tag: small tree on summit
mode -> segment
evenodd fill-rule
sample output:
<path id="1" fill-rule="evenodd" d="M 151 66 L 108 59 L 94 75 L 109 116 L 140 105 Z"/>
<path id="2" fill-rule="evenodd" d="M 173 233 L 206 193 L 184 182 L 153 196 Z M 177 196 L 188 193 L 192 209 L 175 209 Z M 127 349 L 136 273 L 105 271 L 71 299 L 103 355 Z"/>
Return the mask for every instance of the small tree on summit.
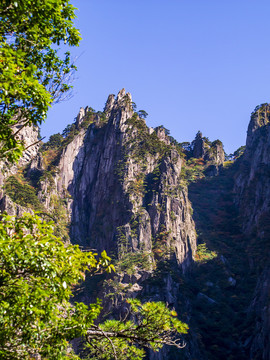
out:
<path id="1" fill-rule="evenodd" d="M 146 119 L 146 118 L 148 115 L 148 113 L 144 110 L 139 110 L 138 113 L 139 117 Z"/>

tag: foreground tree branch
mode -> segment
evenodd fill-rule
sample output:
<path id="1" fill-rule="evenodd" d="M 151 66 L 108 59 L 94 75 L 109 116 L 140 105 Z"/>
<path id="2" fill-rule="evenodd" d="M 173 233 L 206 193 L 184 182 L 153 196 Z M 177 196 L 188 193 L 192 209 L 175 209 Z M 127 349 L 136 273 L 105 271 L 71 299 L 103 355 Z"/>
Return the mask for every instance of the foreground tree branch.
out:
<path id="1" fill-rule="evenodd" d="M 131 320 L 124 321 L 108 320 L 103 324 L 93 326 L 87 330 L 86 336 L 87 346 L 90 355 L 99 359 L 104 359 L 108 360 L 112 358 L 116 360 L 133 359 L 142 359 L 145 354 L 144 348 L 148 348 L 157 351 L 165 345 L 174 346 L 180 349 L 184 348 L 185 344 L 181 336 L 187 332 L 188 326 L 176 318 L 177 314 L 174 310 L 170 310 L 163 302 L 149 302 L 142 304 L 138 299 L 129 299 L 127 301 L 130 307 L 130 316 Z M 112 357 L 112 350 L 114 355 Z"/>
<path id="2" fill-rule="evenodd" d="M 103 269 L 109 272 L 114 270 L 105 251 L 101 253 L 99 260 L 93 252 L 81 251 L 78 246 L 64 245 L 61 240 L 53 235 L 53 223 L 48 223 L 37 216 L 26 214 L 20 218 L 9 216 L 2 214 L 0 225 L 0 359 L 31 359 L 38 354 L 49 360 L 79 359 L 77 355 L 70 353 L 68 341 L 80 337 L 86 340 L 88 354 L 91 359 L 141 360 L 145 354 L 144 348 L 149 348 L 157 351 L 164 345 L 176 346 L 178 348 L 184 347 L 181 335 L 187 332 L 187 325 L 178 320 L 176 312 L 160 302 L 150 302 L 142 303 L 136 299 L 126 300 L 129 308 L 129 320 L 120 321 L 116 320 L 108 320 L 101 324 L 95 325 L 95 321 L 100 313 L 101 307 L 99 301 L 88 306 L 82 303 L 76 303 L 72 305 L 69 301 L 77 284 L 84 280 L 86 271 L 91 277 Z"/>

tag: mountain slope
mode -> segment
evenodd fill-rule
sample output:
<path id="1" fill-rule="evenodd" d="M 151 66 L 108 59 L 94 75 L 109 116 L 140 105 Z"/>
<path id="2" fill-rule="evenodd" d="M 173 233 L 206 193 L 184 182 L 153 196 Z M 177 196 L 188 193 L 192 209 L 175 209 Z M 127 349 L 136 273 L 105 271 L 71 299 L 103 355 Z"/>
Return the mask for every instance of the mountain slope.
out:
<path id="1" fill-rule="evenodd" d="M 137 297 L 143 300 L 165 301 L 171 308 L 175 308 L 182 320 L 189 324 L 190 330 L 186 338 L 187 346 L 182 352 L 165 348 L 157 354 L 149 353 L 149 360 L 183 359 L 214 359 L 258 359 L 268 360 L 270 339 L 269 272 L 270 188 L 269 181 L 270 155 L 269 104 L 264 104 L 252 114 L 244 155 L 234 162 L 224 164 L 224 150 L 220 140 L 211 142 L 199 132 L 192 143 L 180 144 L 171 137 L 163 126 L 153 129 L 146 126 L 143 110 L 137 113 L 130 94 L 123 89 L 117 96 L 109 95 L 103 112 L 96 112 L 91 107 L 81 108 L 75 122 L 67 127 L 62 134 L 54 134 L 48 142 L 28 153 L 20 165 L 9 170 L 0 180 L 4 187 L 0 195 L 0 208 L 18 216 L 24 211 L 38 210 L 43 217 L 52 219 L 55 223 L 55 233 L 66 241 L 78 244 L 86 249 L 106 250 L 112 257 L 118 273 L 107 277 L 87 278 L 83 290 L 77 297 L 88 304 L 98 296 L 104 300 L 104 314 L 117 317 L 125 315 L 125 298 Z M 34 139 L 38 135 L 34 133 L 26 136 Z"/>

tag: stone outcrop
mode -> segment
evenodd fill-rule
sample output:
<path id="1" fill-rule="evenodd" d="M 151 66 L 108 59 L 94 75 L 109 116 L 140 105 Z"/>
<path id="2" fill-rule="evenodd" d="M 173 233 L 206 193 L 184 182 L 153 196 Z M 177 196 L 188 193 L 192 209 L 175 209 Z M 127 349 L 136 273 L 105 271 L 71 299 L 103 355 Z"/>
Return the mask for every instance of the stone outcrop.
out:
<path id="1" fill-rule="evenodd" d="M 194 142 L 193 149 L 193 156 L 196 158 L 204 158 L 206 151 L 205 146 L 205 142 L 202 137 L 202 133 L 199 131 L 196 135 Z"/>
<path id="2" fill-rule="evenodd" d="M 85 109 L 82 107 L 81 107 L 78 114 L 76 118 L 76 127 L 78 128 L 82 121 L 86 113 L 86 109 Z"/>
<path id="3" fill-rule="evenodd" d="M 10 215 L 21 217 L 25 212 L 34 214 L 33 213 L 33 211 L 31 208 L 27 208 L 19 205 L 13 202 L 8 195 L 5 194 L 0 200 L 0 212 L 6 212 Z"/>
<path id="4" fill-rule="evenodd" d="M 23 152 L 23 156 L 20 158 L 19 162 L 19 166 L 23 166 L 29 163 L 33 158 L 37 156 L 40 147 L 40 143 L 38 142 L 39 134 L 39 130 L 37 126 L 36 127 L 28 126 L 24 126 L 18 135 L 19 140 L 23 142 L 26 150 Z"/>
<path id="5" fill-rule="evenodd" d="M 221 140 L 216 140 L 212 142 L 209 141 L 208 138 L 203 137 L 201 132 L 199 131 L 196 135 L 195 139 L 192 143 L 192 155 L 194 158 L 203 159 L 209 168 L 207 171 L 207 175 L 211 176 L 216 175 L 220 172 L 219 171 L 223 165 L 225 160 L 225 154 Z"/>
<path id="6" fill-rule="evenodd" d="M 45 211 L 57 222 L 62 221 L 61 232 L 69 221 L 70 241 L 88 249 L 105 250 L 116 258 L 120 264 L 116 281 L 120 289 L 109 286 L 98 295 L 104 299 L 104 309 L 119 315 L 123 310 L 125 297 L 143 296 L 145 299 L 166 301 L 171 307 L 177 307 L 178 297 L 180 289 L 179 285 L 169 273 L 160 278 L 158 287 L 151 284 L 152 278 L 156 279 L 155 271 L 159 262 L 170 262 L 180 274 L 187 272 L 192 264 L 196 249 L 196 235 L 191 206 L 182 172 L 184 161 L 182 155 L 170 141 L 163 126 L 153 129 L 146 126 L 145 120 L 133 111 L 131 95 L 122 89 L 117 96 L 109 95 L 103 113 L 95 113 L 87 107 L 81 108 L 75 122 L 74 135 L 63 148 L 38 152 L 38 146 L 31 147 L 20 163 L 28 179 L 36 179 L 37 196 Z M 3 193 L 0 205 L 3 211 L 19 216 L 24 212 L 32 210 L 14 203 L 11 198 Z M 121 268 L 121 261 L 128 258 L 132 254 L 137 255 L 137 262 L 132 269 Z M 92 287 L 86 287 L 82 300 L 87 303 L 93 300 Z M 150 353 L 150 359 L 168 359 L 168 349 L 164 349 L 157 355 Z M 25 133 L 28 142 L 33 144 L 37 139 L 31 135 L 36 134 L 35 129 L 33 134 Z M 105 298 L 104 291 L 116 293 L 114 300 Z M 15 167 L 11 172 L 6 172 L 5 177 L 15 174 L 19 168 Z M 59 214 L 65 219 L 58 220 Z M 67 234 L 61 233 L 64 240 Z"/>

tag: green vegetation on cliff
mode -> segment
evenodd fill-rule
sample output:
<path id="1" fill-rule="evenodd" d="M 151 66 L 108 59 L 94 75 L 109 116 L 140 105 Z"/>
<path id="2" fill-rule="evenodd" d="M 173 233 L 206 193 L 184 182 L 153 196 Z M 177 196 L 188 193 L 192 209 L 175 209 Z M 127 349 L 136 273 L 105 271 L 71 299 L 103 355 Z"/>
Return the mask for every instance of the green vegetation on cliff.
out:
<path id="1" fill-rule="evenodd" d="M 167 154 L 171 150 L 171 146 L 160 140 L 157 135 L 157 129 L 150 134 L 147 126 L 144 120 L 135 112 L 131 118 L 126 121 L 126 124 L 129 125 L 128 133 L 130 134 L 130 139 L 126 145 L 129 153 L 136 161 L 141 162 L 146 162 L 148 153 L 153 156 L 158 156 L 161 158 Z"/>
<path id="2" fill-rule="evenodd" d="M 11 175 L 7 180 L 4 187 L 6 192 L 10 197 L 12 201 L 21 206 L 28 208 L 30 208 L 36 211 L 44 211 L 44 207 L 41 204 L 36 194 L 36 190 L 20 178 L 16 176 Z"/>

